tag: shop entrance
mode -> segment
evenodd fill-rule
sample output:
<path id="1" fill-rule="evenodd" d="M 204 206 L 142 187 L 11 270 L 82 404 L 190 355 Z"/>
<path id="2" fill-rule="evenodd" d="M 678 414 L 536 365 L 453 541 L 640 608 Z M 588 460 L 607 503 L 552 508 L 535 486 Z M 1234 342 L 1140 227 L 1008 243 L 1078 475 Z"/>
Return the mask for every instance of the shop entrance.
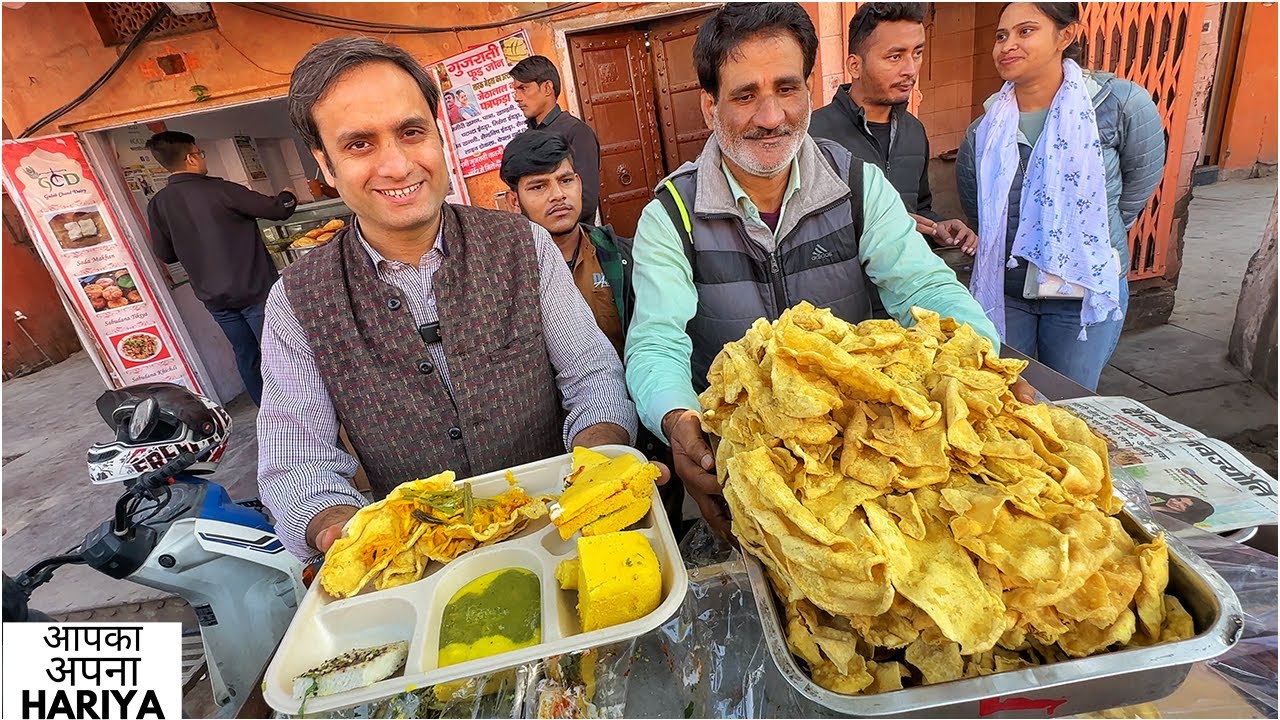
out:
<path id="1" fill-rule="evenodd" d="M 119 217 L 156 299 L 177 322 L 179 341 L 197 359 L 206 389 L 224 403 L 239 395 L 243 388 L 230 344 L 201 301 L 197 299 L 180 264 L 161 265 L 150 248 L 146 206 L 167 183 L 169 173 L 154 160 L 144 145 L 155 132 L 169 130 L 189 133 L 204 152 L 210 174 L 244 186 L 267 196 L 287 190 L 299 197 L 299 208 L 287 222 L 258 221 L 263 241 L 279 269 L 297 257 L 297 252 L 284 249 L 292 238 L 335 217 L 346 217 L 349 212 L 341 200 L 330 198 L 315 180 L 320 177 L 317 163 L 289 121 L 285 99 L 281 98 L 91 132 L 85 135 L 85 145 L 102 170 L 104 190 L 118 211 Z"/>
<path id="2" fill-rule="evenodd" d="M 652 197 L 652 189 L 663 177 L 700 153 L 710 132 L 704 123 L 699 104 L 700 90 L 691 54 L 698 28 L 710 12 L 697 12 L 651 21 L 568 35 L 568 45 L 583 118 L 596 132 L 601 148 L 601 215 L 621 234 L 633 237 L 640 212 Z"/>

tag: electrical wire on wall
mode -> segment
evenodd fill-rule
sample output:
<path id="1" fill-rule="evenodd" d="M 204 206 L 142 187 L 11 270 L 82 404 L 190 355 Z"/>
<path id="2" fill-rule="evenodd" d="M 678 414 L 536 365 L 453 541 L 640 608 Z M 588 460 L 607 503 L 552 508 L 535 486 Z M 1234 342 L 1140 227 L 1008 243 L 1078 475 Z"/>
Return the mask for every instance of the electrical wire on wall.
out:
<path id="1" fill-rule="evenodd" d="M 241 8 L 278 18 L 352 32 L 381 34 L 385 35 L 454 33 L 498 28 L 520 22 L 543 19 L 596 4 L 592 2 L 578 2 L 564 3 L 510 18 L 472 25 L 444 26 L 420 26 L 390 23 L 373 22 L 305 11 L 274 3 L 238 3 L 231 3 Z M 133 37 L 117 59 L 92 85 L 71 101 L 40 119 L 17 136 L 24 139 L 79 106 L 110 79 L 144 40 L 151 34 L 170 11 L 166 4 L 161 4 L 149 20 Z M 259 65 L 237 48 L 223 35 L 223 40 L 247 60 L 265 72 L 278 75 L 289 74 L 270 70 Z"/>
<path id="2" fill-rule="evenodd" d="M 244 2 L 230 3 L 243 9 L 286 20 L 356 33 L 366 33 L 380 36 L 385 43 L 391 35 L 453 34 L 458 47 L 464 46 L 458 33 L 463 32 L 499 28 L 522 22 L 544 19 L 597 4 L 593 2 L 577 2 L 563 3 L 540 10 L 504 19 L 470 25 L 442 26 L 423 26 L 392 23 L 375 22 L 306 11 L 275 3 L 263 2 L 256 3 Z"/>
<path id="3" fill-rule="evenodd" d="M 515 23 L 546 18 L 595 4 L 595 2 L 564 3 L 514 17 L 479 24 L 451 26 L 423 26 L 389 23 L 373 22 L 306 11 L 275 3 L 238 3 L 231 3 L 241 8 L 280 18 L 338 29 L 359 32 L 398 34 L 416 34 L 453 33 L 498 28 Z"/>
<path id="4" fill-rule="evenodd" d="M 169 7 L 161 3 L 157 10 L 137 32 L 112 65 L 92 84 L 84 91 L 70 102 L 44 116 L 18 135 L 18 138 L 30 137 L 33 133 L 56 120 L 80 105 L 110 80 L 130 56 L 159 25 L 170 12 Z"/>
<path id="5" fill-rule="evenodd" d="M 215 32 L 221 37 L 225 44 L 236 52 L 248 62 L 260 70 L 269 74 L 288 77 L 292 72 L 283 72 L 274 70 L 264 67 L 255 61 L 236 45 L 222 32 L 220 28 L 214 27 Z"/>

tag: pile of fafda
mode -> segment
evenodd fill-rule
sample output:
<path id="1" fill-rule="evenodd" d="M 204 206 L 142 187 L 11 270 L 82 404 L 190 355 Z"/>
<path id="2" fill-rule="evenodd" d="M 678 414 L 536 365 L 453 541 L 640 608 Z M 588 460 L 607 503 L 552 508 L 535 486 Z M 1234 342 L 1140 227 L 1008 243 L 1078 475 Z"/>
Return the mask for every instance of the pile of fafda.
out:
<path id="1" fill-rule="evenodd" d="M 1105 442 L 1078 418 L 1059 407 L 1021 404 L 1009 390 L 1027 363 L 1002 358 L 972 328 L 915 307 L 911 329 L 883 319 L 852 325 L 803 302 L 772 323 L 758 319 L 741 340 L 727 344 L 709 369 L 709 387 L 701 396 L 704 429 L 718 437 L 716 466 L 733 519 L 732 529 L 745 551 L 759 558 L 783 607 L 789 648 L 807 664 L 815 683 L 838 693 L 871 693 L 960 679 L 1193 636 L 1193 621 L 1176 597 L 1168 594 L 1169 552 L 1162 533 L 1149 543 L 1135 543 L 1116 516 L 1123 502 L 1113 494 Z"/>

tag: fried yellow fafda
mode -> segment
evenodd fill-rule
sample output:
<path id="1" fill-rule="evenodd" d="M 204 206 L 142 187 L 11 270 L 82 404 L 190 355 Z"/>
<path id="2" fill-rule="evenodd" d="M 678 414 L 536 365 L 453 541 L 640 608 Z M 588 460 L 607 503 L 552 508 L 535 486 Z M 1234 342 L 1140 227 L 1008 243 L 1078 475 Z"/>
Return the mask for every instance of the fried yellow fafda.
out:
<path id="1" fill-rule="evenodd" d="M 478 546 L 492 544 L 518 533 L 528 521 L 547 515 L 546 497 L 529 497 L 508 472 L 510 489 L 492 498 L 474 498 L 468 482 L 461 489 L 454 486 L 455 474 L 450 470 L 431 477 L 403 483 L 382 500 L 360 509 L 347 524 L 342 535 L 328 551 L 319 574 L 322 585 L 334 598 L 345 598 L 356 594 L 371 582 L 380 590 L 403 585 L 420 579 L 431 562 L 447 563 Z"/>
<path id="2" fill-rule="evenodd" d="M 710 386 L 701 396 L 704 429 L 718 437 L 717 466 L 733 519 L 732 529 L 744 548 L 761 560 L 786 611 L 788 644 L 822 687 L 847 694 L 877 692 L 1011 670 L 1120 648 L 1183 639 L 1195 632 L 1189 614 L 1167 590 L 1169 557 L 1163 535 L 1137 546 L 1116 517 L 1122 503 L 1113 493 L 1105 443 L 1081 419 L 1053 406 L 1020 404 L 1010 390 L 1026 362 L 1001 358 L 969 327 L 916 307 L 914 328 L 879 319 L 852 325 L 803 302 L 772 324 L 759 319 L 740 341 L 727 344 L 709 369 Z"/>

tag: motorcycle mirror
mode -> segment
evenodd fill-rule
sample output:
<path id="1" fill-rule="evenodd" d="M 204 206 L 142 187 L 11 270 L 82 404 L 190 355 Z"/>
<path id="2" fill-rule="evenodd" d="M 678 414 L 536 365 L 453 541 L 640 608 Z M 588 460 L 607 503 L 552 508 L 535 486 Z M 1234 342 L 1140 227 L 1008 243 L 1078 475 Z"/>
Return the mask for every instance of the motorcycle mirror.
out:
<path id="1" fill-rule="evenodd" d="M 135 408 L 127 430 L 130 441 L 137 442 L 143 439 L 155 427 L 158 411 L 158 403 L 154 398 L 149 397 L 141 401 Z"/>

